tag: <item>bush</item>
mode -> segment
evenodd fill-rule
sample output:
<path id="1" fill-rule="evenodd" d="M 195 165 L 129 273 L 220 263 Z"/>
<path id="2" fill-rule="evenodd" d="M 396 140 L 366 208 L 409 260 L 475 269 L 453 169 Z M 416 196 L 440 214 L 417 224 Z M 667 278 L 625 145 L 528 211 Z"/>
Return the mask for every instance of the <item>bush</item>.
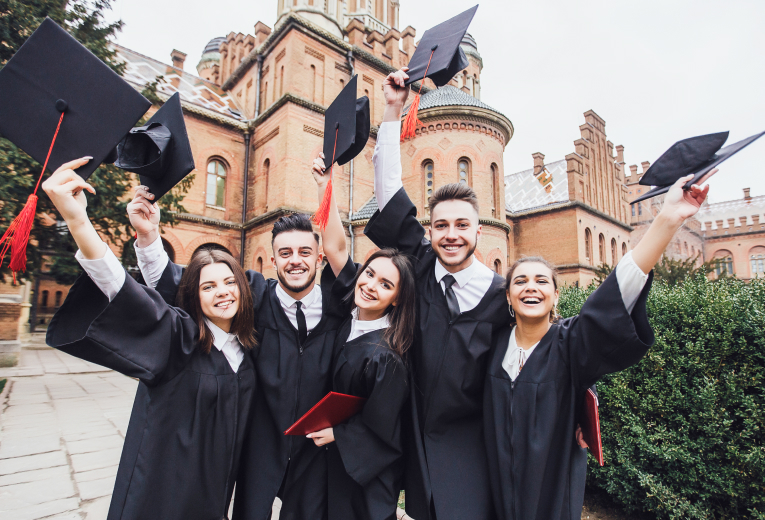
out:
<path id="1" fill-rule="evenodd" d="M 675 287 L 655 282 L 648 299 L 648 314 L 656 336 L 656 342 L 642 361 L 628 370 L 608 376 L 598 383 L 601 425 L 605 464 L 601 469 L 591 457 L 587 483 L 606 492 L 629 512 L 650 512 L 658 518 L 680 519 L 765 518 L 765 450 L 763 439 L 765 432 L 765 281 L 758 279 L 748 283 L 730 277 L 712 282 L 702 275 L 698 275 Z M 593 287 L 584 289 L 573 287 L 562 289 L 559 310 L 564 317 L 576 314 Z"/>

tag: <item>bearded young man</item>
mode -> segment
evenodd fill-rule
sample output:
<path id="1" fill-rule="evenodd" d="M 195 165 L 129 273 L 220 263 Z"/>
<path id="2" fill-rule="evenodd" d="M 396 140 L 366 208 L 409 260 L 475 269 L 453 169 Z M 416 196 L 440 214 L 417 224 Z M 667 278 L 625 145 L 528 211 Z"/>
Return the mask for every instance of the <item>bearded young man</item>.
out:
<path id="1" fill-rule="evenodd" d="M 379 209 L 365 229 L 366 235 L 379 247 L 395 247 L 417 257 L 418 338 L 409 352 L 411 383 L 410 409 L 404 412 L 404 437 L 406 466 L 404 480 L 407 514 L 418 520 L 494 520 L 482 423 L 483 384 L 493 332 L 510 319 L 504 292 L 504 279 L 476 259 L 473 254 L 481 234 L 476 193 L 468 185 L 458 183 L 441 186 L 429 200 L 431 223 L 427 233 L 416 218 L 416 209 L 403 189 L 399 138 L 401 114 L 410 89 L 404 85 L 407 68 L 387 76 L 384 85 L 386 107 L 374 154 L 375 192 Z"/>
<path id="2" fill-rule="evenodd" d="M 323 258 L 319 251 L 319 240 L 307 215 L 294 214 L 278 218 L 272 231 L 273 265 L 279 280 L 266 279 L 256 271 L 246 271 L 255 306 L 255 327 L 259 343 L 253 354 L 258 383 L 248 434 L 244 444 L 236 486 L 233 520 L 266 520 L 271 518 L 272 505 L 276 496 L 282 499 L 281 518 L 293 520 L 327 519 L 327 477 L 326 450 L 303 436 L 286 436 L 282 433 L 331 390 L 331 367 L 335 334 L 345 316 L 332 314 L 332 310 L 342 308 L 337 296 L 332 295 L 332 285 L 335 279 L 332 269 L 323 270 L 321 285 L 316 284 L 316 275 Z M 162 246 L 158 231 L 159 211 L 146 190 L 139 188 L 128 210 L 137 233 L 136 250 L 139 265 L 147 285 L 155 288 L 169 304 L 174 302 L 183 268 L 171 263 Z M 204 478 L 204 475 L 189 475 L 188 478 Z M 215 442 L 229 442 L 222 437 Z"/>

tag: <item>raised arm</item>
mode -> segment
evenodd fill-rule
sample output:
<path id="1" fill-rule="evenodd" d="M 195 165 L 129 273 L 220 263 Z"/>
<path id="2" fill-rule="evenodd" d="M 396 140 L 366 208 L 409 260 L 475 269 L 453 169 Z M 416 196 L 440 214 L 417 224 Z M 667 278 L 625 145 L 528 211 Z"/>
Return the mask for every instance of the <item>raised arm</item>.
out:
<path id="1" fill-rule="evenodd" d="M 336 203 L 334 192 L 331 197 L 328 221 L 326 228 L 322 233 L 322 241 L 324 254 L 328 261 L 335 276 L 338 276 L 348 261 L 348 254 L 345 233 Z M 320 153 L 319 157 L 314 160 L 312 168 L 312 173 L 318 188 L 318 199 L 320 203 L 323 199 L 329 177 L 325 171 L 324 154 Z"/>
<path id="2" fill-rule="evenodd" d="M 386 104 L 382 123 L 379 129 L 373 158 L 375 194 L 379 210 L 381 211 L 402 186 L 402 170 L 400 152 L 400 125 L 402 111 L 409 94 L 409 87 L 405 85 L 408 67 L 387 75 L 383 87 Z"/>

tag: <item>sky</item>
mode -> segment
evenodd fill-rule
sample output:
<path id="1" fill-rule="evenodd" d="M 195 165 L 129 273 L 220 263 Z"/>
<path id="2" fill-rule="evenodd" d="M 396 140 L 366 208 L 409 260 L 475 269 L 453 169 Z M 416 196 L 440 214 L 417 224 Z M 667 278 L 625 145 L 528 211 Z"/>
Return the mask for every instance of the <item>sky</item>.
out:
<path id="1" fill-rule="evenodd" d="M 545 153 L 546 162 L 553 162 L 572 152 L 586 111 L 592 109 L 606 121 L 606 134 L 615 145 L 624 144 L 627 165 L 656 160 L 674 141 L 708 133 L 730 131 L 728 145 L 765 129 L 765 0 L 483 0 L 469 30 L 477 42 L 484 65 L 481 77 L 481 100 L 510 118 L 516 133 L 505 148 L 504 163 L 506 175 L 533 167 L 532 152 Z M 187 53 L 186 70 L 192 73 L 208 40 L 236 31 L 251 35 L 258 20 L 273 28 L 277 12 L 277 0 L 114 0 L 108 20 L 121 19 L 125 25 L 116 42 L 168 64 L 173 48 Z M 750 187 L 752 196 L 765 195 L 765 136 L 723 164 L 718 174 L 710 180 L 710 203 L 741 198 L 745 187 Z M 400 0 L 400 28 L 412 25 L 421 37 L 424 30 L 472 6 L 458 0 Z"/>

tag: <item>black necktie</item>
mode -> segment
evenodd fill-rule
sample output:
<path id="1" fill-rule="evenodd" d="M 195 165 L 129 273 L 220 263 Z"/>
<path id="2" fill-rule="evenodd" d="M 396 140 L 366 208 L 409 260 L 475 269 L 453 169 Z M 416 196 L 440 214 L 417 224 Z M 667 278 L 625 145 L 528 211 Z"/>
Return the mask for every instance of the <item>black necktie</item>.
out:
<path id="1" fill-rule="evenodd" d="M 456 281 L 452 275 L 447 275 L 442 278 L 445 288 L 445 295 L 450 317 L 450 322 L 456 320 L 460 313 L 459 303 L 452 287 Z"/>
<path id="2" fill-rule="evenodd" d="M 304 313 L 302 310 L 302 302 L 298 301 L 296 303 L 297 308 L 296 313 L 296 317 L 298 325 L 298 330 L 299 340 L 300 346 L 303 346 L 307 337 L 307 325 Z"/>

